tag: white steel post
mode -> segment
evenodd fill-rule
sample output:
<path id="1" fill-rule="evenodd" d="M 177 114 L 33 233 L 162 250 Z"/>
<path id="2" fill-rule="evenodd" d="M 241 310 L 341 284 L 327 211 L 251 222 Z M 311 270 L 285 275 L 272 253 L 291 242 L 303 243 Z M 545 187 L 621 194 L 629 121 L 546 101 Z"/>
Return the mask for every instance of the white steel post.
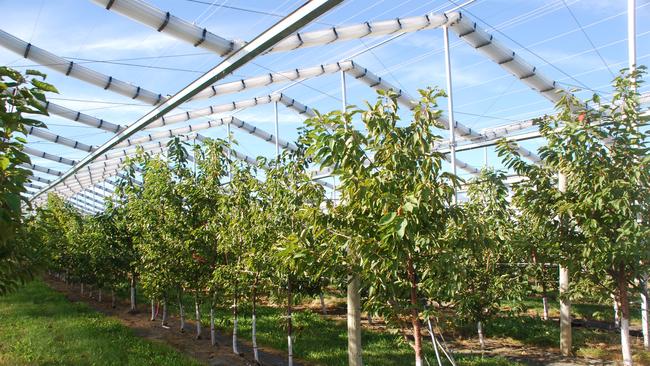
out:
<path id="1" fill-rule="evenodd" d="M 348 346 L 348 350 L 349 366 L 363 366 L 362 357 L 361 326 L 360 282 L 357 273 L 351 273 L 348 277 L 347 296 L 347 312 Z M 343 113 L 347 111 L 347 92 L 345 72 L 341 71 L 341 89 L 342 109 Z M 348 251 L 348 257 L 354 254 Z"/>
<path id="2" fill-rule="evenodd" d="M 279 141 L 279 126 L 278 107 L 278 103 L 276 100 L 274 103 L 274 114 L 275 122 L 274 120 L 275 126 L 275 140 L 276 158 L 279 158 L 280 154 Z"/>
<path id="3" fill-rule="evenodd" d="M 444 49 L 445 53 L 446 89 L 447 87 L 448 100 L 449 134 L 450 156 L 451 169 L 453 174 L 456 175 L 456 154 L 455 131 L 456 122 L 454 117 L 452 85 L 451 66 L 449 44 L 449 34 L 447 26 L 443 26 Z M 453 202 L 457 203 L 457 193 L 455 187 L 454 190 Z"/>
<path id="4" fill-rule="evenodd" d="M 571 355 L 572 341 L 571 314 L 571 304 L 569 299 L 564 297 L 569 289 L 569 273 L 568 268 L 559 265 L 559 283 L 560 305 L 560 348 L 562 355 L 567 356 Z M 558 172 L 558 190 L 563 193 L 566 192 L 567 188 L 566 175 Z"/>
<path id="5" fill-rule="evenodd" d="M 627 13 L 628 17 L 627 21 L 628 25 L 627 31 L 628 39 L 628 52 L 629 72 L 631 73 L 636 70 L 637 55 L 636 54 L 636 0 L 628 0 L 627 4 L 628 6 Z M 643 274 L 641 280 L 641 291 L 640 295 L 641 299 L 641 318 L 644 349 L 649 350 L 650 348 L 650 329 L 648 315 L 648 310 L 649 306 L 648 301 L 648 274 Z M 633 79 L 633 88 L 636 88 L 636 80 Z"/>
<path id="6" fill-rule="evenodd" d="M 227 129 L 228 153 L 228 157 L 229 163 L 228 161 L 229 166 L 228 171 L 229 180 L 229 184 L 231 184 L 232 180 L 232 147 L 231 128 L 230 123 L 229 121 L 226 125 Z"/>

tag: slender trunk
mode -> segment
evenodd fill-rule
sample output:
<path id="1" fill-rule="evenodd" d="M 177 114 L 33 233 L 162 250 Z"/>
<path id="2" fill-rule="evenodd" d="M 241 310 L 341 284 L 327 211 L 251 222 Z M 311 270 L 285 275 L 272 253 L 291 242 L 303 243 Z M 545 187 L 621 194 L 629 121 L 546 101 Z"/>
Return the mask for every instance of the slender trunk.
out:
<path id="1" fill-rule="evenodd" d="M 233 304 L 233 324 L 232 343 L 233 353 L 238 354 L 239 354 L 237 342 L 238 319 L 238 313 L 237 308 L 238 304 L 237 299 L 237 294 L 235 291 L 235 294 Z"/>
<path id="2" fill-rule="evenodd" d="M 130 312 L 134 313 L 137 312 L 136 295 L 136 281 L 134 273 L 131 277 L 130 286 Z"/>
<path id="3" fill-rule="evenodd" d="M 161 326 L 166 329 L 169 329 L 168 322 L 167 300 L 167 298 L 165 295 L 163 298 L 163 310 L 161 318 Z"/>
<path id="4" fill-rule="evenodd" d="M 321 310 L 323 315 L 327 315 L 327 309 L 324 298 L 324 294 L 321 292 L 320 294 L 319 292 L 319 297 L 321 306 Z"/>
<path id="5" fill-rule="evenodd" d="M 287 299 L 287 330 L 288 352 L 288 366 L 293 366 L 293 353 L 292 330 L 292 287 L 291 278 L 289 275 L 287 290 L 288 288 Z"/>
<path id="6" fill-rule="evenodd" d="M 151 316 L 150 321 L 155 321 L 156 319 L 155 302 L 155 301 L 152 297 L 151 299 Z"/>
<path id="7" fill-rule="evenodd" d="M 116 308 L 116 304 L 115 293 L 114 289 L 111 289 L 111 306 L 113 309 Z"/>
<path id="8" fill-rule="evenodd" d="M 617 328 L 621 327 L 620 326 L 620 322 L 619 309 L 618 302 L 615 295 L 611 293 L 611 297 L 613 301 L 614 319 L 614 326 Z"/>
<path id="9" fill-rule="evenodd" d="M 481 350 L 483 350 L 485 347 L 484 335 L 483 330 L 482 322 L 480 321 L 478 321 L 477 326 L 477 328 L 479 340 Z"/>
<path id="10" fill-rule="evenodd" d="M 642 311 L 641 318 L 642 327 L 644 350 L 650 350 L 650 334 L 648 315 L 648 275 L 644 274 L 641 279 L 641 313 Z"/>
<path id="11" fill-rule="evenodd" d="M 618 274 L 617 282 L 619 297 L 618 295 L 620 314 L 620 330 L 623 364 L 625 366 L 632 366 L 632 359 L 629 330 L 629 309 L 628 288 L 627 280 L 623 267 Z"/>
<path id="12" fill-rule="evenodd" d="M 361 316 L 360 293 L 360 283 L 358 275 L 354 274 L 350 274 L 348 278 L 347 295 L 347 325 L 348 347 L 348 358 L 349 366 L 363 366 L 362 357 L 361 328 Z"/>
<path id="13" fill-rule="evenodd" d="M 201 322 L 200 305 L 198 295 L 197 293 L 195 296 L 195 308 L 196 328 L 196 339 L 201 339 L 202 333 L 202 326 Z"/>
<path id="14" fill-rule="evenodd" d="M 80 291 L 82 297 L 84 294 L 84 283 L 82 282 L 80 286 Z"/>
<path id="15" fill-rule="evenodd" d="M 90 287 L 88 296 L 91 300 L 93 296 L 93 289 L 91 285 Z"/>
<path id="16" fill-rule="evenodd" d="M 215 322 L 214 315 L 214 304 L 212 304 L 210 310 L 210 328 L 211 346 L 215 346 L 217 342 L 216 341 Z"/>
<path id="17" fill-rule="evenodd" d="M 98 291 L 98 302 L 102 302 L 102 290 L 101 287 Z"/>
<path id="18" fill-rule="evenodd" d="M 422 366 L 423 364 L 421 336 L 421 325 L 419 317 L 417 286 L 417 279 L 412 259 L 410 257 L 407 262 L 407 273 L 410 284 L 410 294 L 411 316 L 411 320 L 414 340 L 415 366 Z"/>
<path id="19" fill-rule="evenodd" d="M 548 320 L 549 314 L 548 300 L 547 291 L 545 280 L 545 276 L 542 275 L 542 282 L 541 280 L 542 292 L 543 312 L 543 319 L 544 321 Z"/>
<path id="20" fill-rule="evenodd" d="M 256 306 L 257 294 L 256 292 L 257 288 L 255 283 L 252 289 L 252 343 L 253 347 L 254 359 L 259 364 L 259 355 L 256 334 Z"/>
<path id="21" fill-rule="evenodd" d="M 178 295 L 179 314 L 180 320 L 180 332 L 184 332 L 185 330 L 185 316 L 183 303 L 182 298 L 182 290 L 180 289 L 179 288 Z"/>
<path id="22" fill-rule="evenodd" d="M 570 300 L 566 295 L 566 293 L 569 289 L 569 275 L 568 268 L 560 266 L 559 271 L 559 281 L 560 303 L 560 349 L 563 356 L 570 356 L 572 352 L 572 339 L 571 316 L 570 312 L 571 306 Z"/>

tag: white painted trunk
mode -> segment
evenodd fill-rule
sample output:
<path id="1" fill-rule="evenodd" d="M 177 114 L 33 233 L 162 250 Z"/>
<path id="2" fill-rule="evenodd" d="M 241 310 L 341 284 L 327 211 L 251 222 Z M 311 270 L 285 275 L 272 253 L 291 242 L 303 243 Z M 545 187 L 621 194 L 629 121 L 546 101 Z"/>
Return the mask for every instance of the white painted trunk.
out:
<path id="1" fill-rule="evenodd" d="M 349 366 L 363 366 L 362 358 L 361 325 L 360 285 L 358 276 L 355 275 L 348 278 L 349 282 L 347 288 L 347 324 L 348 346 L 348 362 Z"/>
<path id="2" fill-rule="evenodd" d="M 620 322 L 621 348 L 622 346 L 623 364 L 625 366 L 632 366 L 632 358 L 630 342 L 629 327 L 629 319 L 622 315 Z"/>
<path id="3" fill-rule="evenodd" d="M 179 295 L 178 301 L 179 307 L 180 327 L 180 332 L 184 332 L 185 328 L 185 316 L 183 303 L 181 298 Z"/>
<path id="4" fill-rule="evenodd" d="M 324 298 L 324 294 L 322 293 L 319 294 L 319 295 L 322 312 L 323 315 L 327 315 L 327 309 Z"/>
<path id="5" fill-rule="evenodd" d="M 137 311 L 136 310 L 136 290 L 133 281 L 130 287 L 130 310 L 133 312 Z"/>
<path id="6" fill-rule="evenodd" d="M 560 266 L 559 271 L 559 281 L 560 303 L 560 348 L 562 355 L 567 356 L 571 355 L 572 349 L 572 337 L 571 314 L 571 304 L 569 299 L 563 297 L 569 289 L 569 273 L 568 268 Z"/>
<path id="7" fill-rule="evenodd" d="M 423 366 L 423 362 L 421 357 L 418 357 L 416 354 L 415 361 L 415 366 Z"/>
<path id="8" fill-rule="evenodd" d="M 614 324 L 616 328 L 619 328 L 620 326 L 619 310 L 618 303 L 615 297 L 612 293 L 611 297 L 613 301 L 614 320 Z"/>
<path id="9" fill-rule="evenodd" d="M 195 301 L 195 309 L 196 329 L 196 339 L 201 339 L 202 333 L 202 326 L 201 322 L 200 305 L 198 301 L 199 300 Z"/>
<path id="10" fill-rule="evenodd" d="M 163 308 L 162 312 L 161 323 L 162 327 L 167 329 L 169 328 L 168 324 L 168 320 L 167 301 L 165 300 L 163 300 Z"/>
<path id="11" fill-rule="evenodd" d="M 287 337 L 288 347 L 288 366 L 293 366 L 293 345 L 292 338 L 290 335 Z"/>
<path id="12" fill-rule="evenodd" d="M 477 328 L 480 346 L 480 348 L 483 350 L 485 348 L 485 344 L 483 330 L 482 322 L 480 320 L 477 324 Z"/>
<path id="13" fill-rule="evenodd" d="M 156 317 L 155 308 L 155 303 L 154 299 L 151 299 L 151 316 L 150 321 L 155 321 Z"/>
<path id="14" fill-rule="evenodd" d="M 238 348 L 237 345 L 237 338 L 238 320 L 236 316 L 234 319 L 233 325 L 232 344 L 233 349 L 233 353 L 238 354 L 239 354 Z"/>
<path id="15" fill-rule="evenodd" d="M 650 334 L 648 314 L 648 275 L 644 275 L 642 279 L 641 288 L 641 317 L 643 338 L 644 350 L 650 350 Z"/>
<path id="16" fill-rule="evenodd" d="M 254 360 L 258 362 L 259 364 L 259 358 L 257 341 L 256 336 L 256 316 L 254 313 L 252 316 L 252 342 L 253 346 Z"/>
<path id="17" fill-rule="evenodd" d="M 216 340 L 215 325 L 214 314 L 214 310 L 212 307 L 210 310 L 210 331 L 211 341 L 211 345 L 214 346 L 216 345 Z"/>
<path id="18" fill-rule="evenodd" d="M 548 299 L 545 295 L 542 299 L 543 305 L 543 320 L 548 320 L 549 312 L 548 303 Z"/>

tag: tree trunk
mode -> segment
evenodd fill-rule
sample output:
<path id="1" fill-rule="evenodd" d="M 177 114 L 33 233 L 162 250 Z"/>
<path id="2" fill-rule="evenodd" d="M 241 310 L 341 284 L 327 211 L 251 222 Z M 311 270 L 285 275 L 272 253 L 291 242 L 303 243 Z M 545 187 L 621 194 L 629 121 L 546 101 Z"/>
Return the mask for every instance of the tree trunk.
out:
<path id="1" fill-rule="evenodd" d="M 543 311 L 543 315 L 542 319 L 547 322 L 549 314 L 548 301 L 547 290 L 545 281 L 545 277 L 546 276 L 542 275 L 542 282 L 541 280 L 542 292 Z"/>
<path id="2" fill-rule="evenodd" d="M 195 308 L 196 328 L 196 339 L 201 339 L 202 333 L 202 326 L 201 322 L 200 305 L 198 295 L 195 295 Z"/>
<path id="3" fill-rule="evenodd" d="M 84 283 L 82 282 L 80 286 L 80 293 L 82 297 L 84 294 Z"/>
<path id="4" fill-rule="evenodd" d="M 482 322 L 478 320 L 477 324 L 477 328 L 479 340 L 479 342 L 481 350 L 484 350 L 485 346 L 485 342 L 484 337 Z"/>
<path id="5" fill-rule="evenodd" d="M 415 366 L 422 366 L 423 364 L 421 336 L 421 325 L 419 317 L 417 285 L 417 280 L 412 259 L 410 257 L 407 262 L 407 273 L 410 284 L 410 294 L 411 316 L 411 320 L 414 340 Z"/>
<path id="6" fill-rule="evenodd" d="M 641 319 L 643 338 L 644 350 L 650 350 L 650 334 L 648 315 L 648 275 L 644 274 L 642 277 L 640 285 L 641 285 Z"/>
<path id="7" fill-rule="evenodd" d="M 238 354 L 239 354 L 237 342 L 238 319 L 238 313 L 237 309 L 238 303 L 237 298 L 237 294 L 235 293 L 233 304 L 233 324 L 232 343 L 233 353 Z"/>
<path id="8" fill-rule="evenodd" d="M 350 274 L 348 277 L 347 296 L 347 324 L 348 352 L 349 366 L 363 366 L 362 357 L 361 326 L 360 284 L 358 275 L 354 274 Z"/>
<path id="9" fill-rule="evenodd" d="M 114 289 L 111 289 L 111 308 L 116 308 L 116 304 L 115 293 Z"/>
<path id="10" fill-rule="evenodd" d="M 321 310 L 323 315 L 327 315 L 327 309 L 324 298 L 324 294 L 321 292 L 320 294 L 319 292 L 319 297 L 321 306 Z"/>
<path id="11" fill-rule="evenodd" d="M 629 316 L 630 312 L 629 309 L 628 288 L 627 279 L 623 268 L 621 269 L 617 279 L 619 307 L 621 315 L 620 316 L 620 330 L 623 364 L 625 366 L 632 366 L 632 359 L 629 330 Z"/>
<path id="12" fill-rule="evenodd" d="M 216 341 L 215 322 L 214 315 L 214 304 L 212 304 L 210 310 L 210 326 L 211 346 L 215 346 L 217 342 Z"/>
<path id="13" fill-rule="evenodd" d="M 163 298 L 163 307 L 161 319 L 161 326 L 166 329 L 169 329 L 168 320 L 167 302 L 167 298 L 165 295 Z"/>
<path id="14" fill-rule="evenodd" d="M 256 290 L 256 286 L 254 283 L 252 290 L 252 343 L 253 347 L 254 359 L 259 364 L 259 355 L 256 334 L 256 299 L 257 301 L 256 294 L 257 296 Z"/>
<path id="15" fill-rule="evenodd" d="M 572 339 L 571 316 L 570 312 L 571 304 L 569 299 L 565 295 L 569 288 L 569 277 L 568 268 L 560 266 L 559 271 L 560 278 L 559 281 L 560 303 L 560 349 L 563 356 L 570 356 L 572 352 Z"/>
<path id="16" fill-rule="evenodd" d="M 288 285 L 287 290 L 288 288 L 287 301 L 287 330 L 288 352 L 288 366 L 293 366 L 293 353 L 292 330 L 292 287 L 291 278 L 289 277 L 288 281 Z"/>
<path id="17" fill-rule="evenodd" d="M 130 290 L 130 312 L 134 313 L 137 312 L 136 295 L 136 282 L 135 275 L 131 275 Z"/>
<path id="18" fill-rule="evenodd" d="M 179 288 L 178 295 L 179 314 L 180 320 L 180 332 L 184 332 L 185 330 L 185 316 L 183 303 L 182 298 L 182 290 L 180 289 Z"/>
<path id="19" fill-rule="evenodd" d="M 620 322 L 619 309 L 618 302 L 615 295 L 611 293 L 611 297 L 613 301 L 614 319 L 614 326 L 617 328 L 621 327 L 620 326 Z"/>
<path id="20" fill-rule="evenodd" d="M 98 291 L 98 302 L 100 302 L 101 304 L 102 300 L 102 290 L 101 287 Z"/>
<path id="21" fill-rule="evenodd" d="M 151 314 L 150 321 L 155 321 L 156 319 L 155 302 L 155 301 L 152 297 L 151 299 Z"/>

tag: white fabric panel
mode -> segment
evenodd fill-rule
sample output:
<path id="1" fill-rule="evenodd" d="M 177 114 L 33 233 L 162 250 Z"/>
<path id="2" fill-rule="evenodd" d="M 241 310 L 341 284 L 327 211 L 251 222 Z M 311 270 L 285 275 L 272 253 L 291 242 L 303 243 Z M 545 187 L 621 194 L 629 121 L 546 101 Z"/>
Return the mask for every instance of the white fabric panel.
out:
<path id="1" fill-rule="evenodd" d="M 49 113 L 57 115 L 64 118 L 90 126 L 115 133 L 122 131 L 125 127 L 91 116 L 81 112 L 75 111 L 65 107 L 47 101 L 46 105 L 46 109 Z"/>
<path id="2" fill-rule="evenodd" d="M 213 120 L 201 123 L 179 128 L 156 132 L 150 134 L 142 137 L 137 137 L 132 139 L 128 139 L 120 143 L 115 145 L 115 148 L 136 145 L 168 137 L 170 138 L 179 135 L 198 131 L 220 126 L 232 122 L 233 117 L 226 117 L 217 120 Z"/>
<path id="3" fill-rule="evenodd" d="M 45 140 L 76 149 L 88 152 L 94 151 L 95 147 L 58 135 L 57 135 L 46 130 L 32 126 L 27 129 L 27 134 L 38 137 Z"/>
<path id="4" fill-rule="evenodd" d="M 351 60 L 339 63 L 327 64 L 306 68 L 265 74 L 258 76 L 227 83 L 216 84 L 195 95 L 191 100 L 198 100 L 205 99 L 220 95 L 236 93 L 248 89 L 262 87 L 277 83 L 282 83 L 307 79 L 327 74 L 332 74 L 350 67 L 352 63 Z"/>
<path id="5" fill-rule="evenodd" d="M 530 128 L 534 126 L 533 120 L 523 121 L 514 123 L 490 129 L 485 129 L 481 130 L 481 134 L 485 135 L 485 139 L 491 139 L 506 135 L 511 132 L 522 130 Z"/>
<path id="6" fill-rule="evenodd" d="M 29 164 L 23 163 L 19 165 L 21 166 L 20 167 L 44 173 L 50 175 L 55 176 L 59 176 L 63 175 L 63 173 L 59 171 L 48 168 L 33 164 Z"/>
<path id="7" fill-rule="evenodd" d="M 75 165 L 76 161 L 61 157 L 34 149 L 28 146 L 23 147 L 23 152 L 30 155 L 42 158 L 60 163 L 71 166 Z"/>
<path id="8" fill-rule="evenodd" d="M 233 111 L 239 109 L 243 109 L 253 107 L 262 104 L 268 104 L 274 101 L 274 98 L 271 94 L 266 96 L 260 97 L 223 104 L 210 106 L 205 108 L 197 109 L 173 115 L 165 116 L 150 124 L 144 128 L 144 130 L 191 120 L 197 118 L 210 116 L 215 114 Z"/>
<path id="9" fill-rule="evenodd" d="M 457 12 L 446 15 L 442 14 L 434 14 L 378 21 L 374 21 L 307 32 L 300 32 L 288 37 L 266 52 L 275 52 L 288 51 L 300 48 L 316 46 L 368 37 L 376 37 L 388 35 L 400 32 L 405 33 L 417 32 L 421 30 L 437 28 L 454 21 L 460 16 Z M 93 0 L 96 4 L 178 39 L 193 45 L 216 53 L 224 57 L 246 44 L 242 41 L 231 41 L 218 36 L 204 28 L 198 26 L 159 9 L 141 0 Z"/>
<path id="10" fill-rule="evenodd" d="M 11 51 L 20 55 L 39 64 L 69 76 L 134 99 L 140 100 L 149 104 L 155 105 L 162 100 L 163 96 L 147 90 L 139 86 L 133 85 L 90 69 L 62 58 L 42 49 L 17 38 L 10 34 L 0 30 L 0 45 Z"/>
<path id="11" fill-rule="evenodd" d="M 39 177 L 32 175 L 31 175 L 27 178 L 32 182 L 39 182 L 49 184 L 53 181 L 52 180 L 45 178 Z"/>
<path id="12" fill-rule="evenodd" d="M 199 47 L 224 56 L 232 51 L 241 47 L 244 43 L 240 43 L 236 46 L 234 42 L 227 40 L 212 33 L 198 26 L 152 6 L 143 1 L 137 0 L 92 0 L 97 4 L 105 8 L 118 13 L 131 19 L 155 29 L 158 31 Z"/>
<path id="13" fill-rule="evenodd" d="M 477 25 L 466 17 L 461 15 L 457 21 L 449 27 L 459 36 L 459 37 L 488 58 L 499 65 L 505 70 L 519 79 L 525 84 L 540 93 L 545 97 L 555 103 L 559 100 L 566 91 L 556 86 L 556 83 L 542 75 L 533 67 L 507 47 L 495 40 L 493 36 L 482 30 L 478 29 Z"/>

